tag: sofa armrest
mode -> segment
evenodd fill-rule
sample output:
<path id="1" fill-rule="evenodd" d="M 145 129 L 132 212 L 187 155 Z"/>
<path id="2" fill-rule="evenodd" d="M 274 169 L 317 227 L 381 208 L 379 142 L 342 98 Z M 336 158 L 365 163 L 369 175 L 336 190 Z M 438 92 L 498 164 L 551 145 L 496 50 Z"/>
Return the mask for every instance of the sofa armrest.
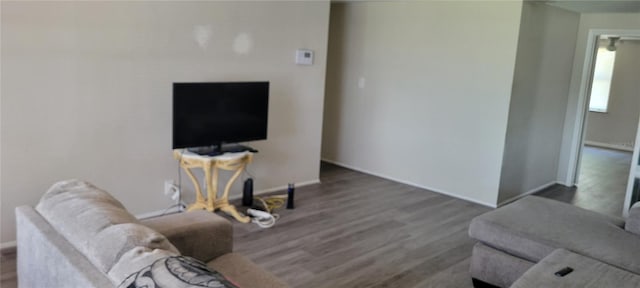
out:
<path id="1" fill-rule="evenodd" d="M 173 214 L 141 220 L 141 223 L 164 235 L 183 255 L 193 257 L 206 263 L 222 255 L 232 252 L 233 238 L 233 232 L 231 223 L 227 220 L 211 212 L 201 210 L 197 211 Z"/>

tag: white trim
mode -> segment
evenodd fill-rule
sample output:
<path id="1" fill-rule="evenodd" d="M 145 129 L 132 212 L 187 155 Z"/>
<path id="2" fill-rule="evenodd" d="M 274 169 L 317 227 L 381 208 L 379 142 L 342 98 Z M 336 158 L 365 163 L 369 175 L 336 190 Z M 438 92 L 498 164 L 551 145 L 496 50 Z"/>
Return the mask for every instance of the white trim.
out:
<path id="1" fill-rule="evenodd" d="M 634 151 L 633 147 L 626 146 L 622 145 L 605 143 L 601 142 L 591 141 L 585 141 L 584 144 L 588 146 L 592 146 L 597 147 L 611 149 L 632 152 Z"/>
<path id="2" fill-rule="evenodd" d="M 566 187 L 573 187 L 576 185 L 567 183 L 560 181 L 556 181 L 557 184 L 562 185 Z"/>
<path id="3" fill-rule="evenodd" d="M 557 184 L 563 184 L 556 181 L 552 181 L 550 182 L 545 184 L 538 187 L 532 189 L 522 194 L 515 196 L 503 201 L 498 204 L 498 207 L 500 207 L 515 201 L 519 199 L 529 195 L 534 194 L 550 187 Z"/>
<path id="4" fill-rule="evenodd" d="M 180 212 L 177 206 L 168 209 L 164 209 L 147 212 L 136 215 L 134 216 L 138 219 L 146 219 L 160 216 L 165 215 L 178 213 Z M 288 187 L 288 185 L 282 185 L 284 186 L 279 186 L 272 188 L 260 190 L 252 194 L 254 195 L 260 195 L 269 193 L 277 191 L 286 190 Z M 307 181 L 296 183 L 295 182 L 296 188 L 317 184 L 321 183 L 319 179 Z M 231 195 L 228 200 L 234 200 L 241 199 L 243 195 Z"/>
<path id="5" fill-rule="evenodd" d="M 491 204 L 464 196 L 457 195 L 446 191 L 429 187 L 412 182 L 384 175 L 364 169 L 346 164 L 336 161 L 323 158 L 320 160 L 322 161 L 353 170 L 389 180 L 400 183 L 424 189 L 441 194 L 455 198 L 471 202 L 492 208 L 498 207 L 494 204 Z"/>
<path id="6" fill-rule="evenodd" d="M 576 182 L 581 160 L 581 152 L 586 140 L 585 126 L 588 107 L 587 104 L 589 93 L 589 86 L 593 68 L 593 62 L 597 45 L 596 41 L 598 35 L 608 34 L 612 34 L 620 36 L 636 36 L 640 35 L 640 30 L 618 29 L 590 29 L 588 34 L 586 52 L 584 62 L 582 69 L 582 74 L 577 102 L 577 107 L 570 146 L 569 157 L 566 177 L 565 182 L 573 186 Z M 637 133 L 628 183 L 623 210 L 623 215 L 627 216 L 629 210 L 624 207 L 628 207 L 630 201 L 633 184 L 635 168 L 635 160 L 638 156 L 640 133 Z M 571 101 L 567 104 L 571 106 Z"/>
<path id="7" fill-rule="evenodd" d="M 593 29 L 589 31 L 586 45 L 586 49 L 582 72 L 581 80 L 576 112 L 576 118 L 574 122 L 574 126 L 571 144 L 571 149 L 569 153 L 569 164 L 568 171 L 566 176 L 565 183 L 576 184 L 576 176 L 578 172 L 582 146 L 584 135 L 583 131 L 586 115 L 586 111 L 588 108 L 588 93 L 591 74 L 593 68 L 592 65 L 594 59 L 597 35 Z"/>
<path id="8" fill-rule="evenodd" d="M 0 251 L 11 250 L 16 249 L 17 245 L 17 242 L 15 241 L 8 241 L 10 242 L 6 242 L 0 243 Z"/>
<path id="9" fill-rule="evenodd" d="M 634 186 L 638 171 L 638 167 L 637 160 L 640 154 L 640 145 L 637 144 L 640 138 L 640 123 L 636 135 L 636 144 L 633 151 L 628 180 L 625 195 L 622 214 L 624 218 L 629 216 L 629 209 L 631 206 L 631 200 Z"/>
<path id="10" fill-rule="evenodd" d="M 577 102 L 578 107 L 576 111 L 570 145 L 569 157 L 566 177 L 563 183 L 569 183 L 571 187 L 576 184 L 581 155 L 581 150 L 585 140 L 584 125 L 586 121 L 586 116 L 588 108 L 588 95 L 590 80 L 595 52 L 597 36 L 605 34 L 607 35 L 632 36 L 636 36 L 640 35 L 640 30 L 614 29 L 590 29 L 588 33 L 584 63 L 582 69 L 582 73 L 579 92 Z M 567 105 L 571 105 L 570 101 Z"/>

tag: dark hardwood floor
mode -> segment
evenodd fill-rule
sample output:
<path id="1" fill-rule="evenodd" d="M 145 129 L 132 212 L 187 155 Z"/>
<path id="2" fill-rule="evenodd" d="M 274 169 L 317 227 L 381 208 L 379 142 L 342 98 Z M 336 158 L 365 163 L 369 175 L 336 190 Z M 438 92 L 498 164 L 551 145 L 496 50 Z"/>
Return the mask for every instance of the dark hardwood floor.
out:
<path id="1" fill-rule="evenodd" d="M 473 243 L 467 233 L 469 223 L 472 218 L 490 210 L 490 208 L 322 162 L 321 171 L 321 184 L 297 188 L 296 193 L 296 210 L 279 209 L 281 217 L 275 226 L 269 229 L 262 229 L 256 226 L 234 222 L 234 250 L 245 255 L 294 287 L 472 287 L 468 269 Z M 15 287 L 15 253 L 3 254 L 0 262 L 2 274 L 1 287 Z M 544 196 L 570 202 L 578 192 L 561 191 L 556 187 L 544 192 Z"/>
<path id="2" fill-rule="evenodd" d="M 585 146 L 583 153 L 579 178 L 577 187 L 568 187 L 560 185 L 556 185 L 538 193 L 538 195 L 551 198 L 568 203 L 590 210 L 605 214 L 621 217 L 625 196 L 632 155 L 630 152 Z"/>

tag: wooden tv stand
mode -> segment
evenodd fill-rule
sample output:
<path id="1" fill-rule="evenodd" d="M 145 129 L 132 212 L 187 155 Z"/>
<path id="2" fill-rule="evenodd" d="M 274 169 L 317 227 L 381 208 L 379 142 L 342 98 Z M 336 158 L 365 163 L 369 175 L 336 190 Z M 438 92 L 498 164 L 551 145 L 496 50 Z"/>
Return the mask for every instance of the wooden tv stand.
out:
<path id="1" fill-rule="evenodd" d="M 245 223 L 250 222 L 250 218 L 238 212 L 234 206 L 230 204 L 228 198 L 231 186 L 244 170 L 247 164 L 252 161 L 253 153 L 248 151 L 235 153 L 227 153 L 216 156 L 209 156 L 196 154 L 185 149 L 177 149 L 173 151 L 174 158 L 179 161 L 180 166 L 184 169 L 189 177 L 192 181 L 196 192 L 196 202 L 187 206 L 187 211 L 205 209 L 212 212 L 220 210 L 233 217 L 240 222 Z M 218 199 L 218 174 L 220 169 L 228 171 L 235 171 L 227 183 L 223 193 Z M 200 168 L 204 170 L 207 193 L 207 198 L 203 196 L 199 181 L 193 174 L 191 168 Z"/>

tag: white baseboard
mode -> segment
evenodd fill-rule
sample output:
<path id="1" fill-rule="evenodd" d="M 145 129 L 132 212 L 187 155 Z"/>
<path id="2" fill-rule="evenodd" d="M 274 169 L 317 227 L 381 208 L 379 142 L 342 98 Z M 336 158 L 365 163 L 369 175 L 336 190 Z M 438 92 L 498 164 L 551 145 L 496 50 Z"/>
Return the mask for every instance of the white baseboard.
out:
<path id="1" fill-rule="evenodd" d="M 136 218 L 140 220 L 150 218 L 157 217 L 166 214 L 173 214 L 181 212 L 178 206 L 174 206 L 167 209 L 165 209 L 153 211 L 148 212 L 135 215 Z"/>
<path id="2" fill-rule="evenodd" d="M 160 216 L 164 214 L 172 214 L 180 212 L 177 206 L 169 209 L 165 209 L 153 211 L 148 212 L 135 215 L 136 218 L 141 219 L 156 217 Z M 260 195 L 278 191 L 285 190 L 285 192 L 289 185 L 285 185 L 279 186 L 273 188 L 265 189 L 257 191 L 254 191 L 253 195 Z M 321 183 L 319 179 L 315 179 L 313 180 L 296 183 L 295 182 L 296 188 L 317 184 Z M 228 200 L 234 200 L 241 199 L 243 195 L 231 195 Z"/>
<path id="3" fill-rule="evenodd" d="M 322 161 L 353 170 L 371 175 L 389 180 L 400 183 L 424 189 L 441 194 L 455 198 L 471 202 L 492 208 L 498 207 L 494 204 L 488 203 L 467 197 L 458 195 L 442 190 L 422 185 L 412 182 L 384 175 L 364 169 L 346 164 L 336 161 L 323 158 L 320 160 Z"/>
<path id="4" fill-rule="evenodd" d="M 560 181 L 556 181 L 556 184 L 562 185 L 566 187 L 574 187 L 575 185 L 567 183 L 568 182 Z"/>
<path id="5" fill-rule="evenodd" d="M 556 184 L 564 184 L 557 182 L 559 181 L 552 181 L 550 182 L 545 184 L 538 187 L 532 189 L 522 194 L 517 195 L 499 203 L 497 207 L 503 206 L 510 203 L 529 195 L 536 193 L 543 190 Z"/>
<path id="6" fill-rule="evenodd" d="M 0 243 L 0 251 L 11 250 L 15 249 L 17 245 L 16 241 L 8 241 L 10 242 L 6 242 Z"/>
<path id="7" fill-rule="evenodd" d="M 631 147 L 623 145 L 613 144 L 600 142 L 592 141 L 585 141 L 584 144 L 588 146 L 593 146 L 603 148 L 618 150 L 630 152 L 633 152 L 633 147 Z"/>

